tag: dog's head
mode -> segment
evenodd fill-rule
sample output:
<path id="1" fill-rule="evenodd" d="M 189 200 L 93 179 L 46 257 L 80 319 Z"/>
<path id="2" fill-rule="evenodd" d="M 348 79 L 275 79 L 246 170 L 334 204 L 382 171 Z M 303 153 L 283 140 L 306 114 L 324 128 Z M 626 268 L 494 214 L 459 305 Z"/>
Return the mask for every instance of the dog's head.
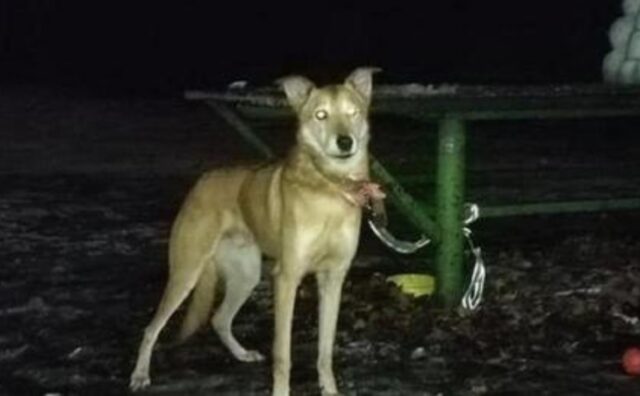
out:
<path id="1" fill-rule="evenodd" d="M 375 68 L 358 68 L 351 73 L 342 84 L 316 87 L 313 82 L 302 76 L 290 76 L 277 80 L 283 88 L 290 104 L 295 111 L 299 120 L 298 143 L 315 157 L 336 164 L 341 163 L 347 164 L 366 155 L 369 138 L 368 112 L 372 93 L 372 74 L 379 70 Z"/>

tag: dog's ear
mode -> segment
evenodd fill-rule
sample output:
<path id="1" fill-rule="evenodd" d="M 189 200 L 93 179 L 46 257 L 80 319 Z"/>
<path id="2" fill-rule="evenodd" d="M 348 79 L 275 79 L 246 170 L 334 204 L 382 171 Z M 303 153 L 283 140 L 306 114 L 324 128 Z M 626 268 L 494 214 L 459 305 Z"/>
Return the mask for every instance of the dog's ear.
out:
<path id="1" fill-rule="evenodd" d="M 369 103 L 371 99 L 372 89 L 372 78 L 373 74 L 382 71 L 382 69 L 375 67 L 362 67 L 356 69 L 347 77 L 345 81 L 345 85 L 348 85 L 361 95 Z"/>
<path id="2" fill-rule="evenodd" d="M 276 80 L 276 84 L 280 86 L 285 91 L 288 101 L 293 108 L 297 110 L 306 102 L 311 92 L 315 87 L 314 83 L 308 79 L 304 77 L 296 75 L 288 76 Z"/>

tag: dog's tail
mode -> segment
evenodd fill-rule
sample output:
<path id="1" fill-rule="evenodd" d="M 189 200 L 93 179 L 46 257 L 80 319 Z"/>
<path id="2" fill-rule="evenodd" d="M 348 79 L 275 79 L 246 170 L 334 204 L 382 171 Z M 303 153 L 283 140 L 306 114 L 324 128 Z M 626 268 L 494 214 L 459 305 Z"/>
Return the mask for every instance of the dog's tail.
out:
<path id="1" fill-rule="evenodd" d="M 176 340 L 177 344 L 185 341 L 203 327 L 211 317 L 213 305 L 215 301 L 217 274 L 215 268 L 215 263 L 212 259 L 205 267 L 202 272 L 191 296 L 189 305 Z"/>

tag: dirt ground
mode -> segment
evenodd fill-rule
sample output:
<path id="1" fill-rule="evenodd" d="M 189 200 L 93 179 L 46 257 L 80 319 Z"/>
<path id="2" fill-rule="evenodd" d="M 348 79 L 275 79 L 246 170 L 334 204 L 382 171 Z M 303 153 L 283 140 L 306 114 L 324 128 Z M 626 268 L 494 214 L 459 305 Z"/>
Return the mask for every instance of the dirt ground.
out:
<path id="1" fill-rule="evenodd" d="M 180 99 L 98 98 L 71 92 L 55 92 L 32 87 L 11 88 L 0 94 L 0 352 L 0 395 L 128 395 L 127 384 L 140 337 L 156 306 L 166 278 L 166 245 L 169 227 L 184 194 L 203 168 L 252 158 L 253 153 L 203 105 L 186 103 Z M 630 212 L 482 219 L 473 225 L 476 241 L 483 249 L 488 273 L 484 300 L 478 312 L 441 312 L 426 298 L 410 299 L 385 280 L 388 275 L 431 268 L 431 249 L 414 256 L 398 256 L 386 250 L 367 231 L 345 289 L 336 348 L 336 371 L 344 395 L 640 395 L 640 378 L 627 376 L 619 364 L 625 348 L 640 344 L 640 212 Z M 482 205 L 543 199 L 631 196 L 640 192 L 640 148 L 634 144 L 634 122 L 596 120 L 588 123 L 479 125 L 469 137 L 469 198 Z M 270 384 L 270 362 L 255 364 L 236 363 L 210 330 L 179 347 L 167 346 L 178 320 L 172 320 L 153 356 L 150 395 L 268 395 Z M 316 300 L 313 281 L 302 286 L 295 313 L 292 386 L 294 395 L 318 395 L 315 370 Z M 417 159 L 428 169 L 432 165 L 433 129 L 405 122 L 399 131 L 396 120 L 381 120 L 375 124 L 373 150 L 385 162 L 408 166 Z M 267 275 L 238 317 L 235 327 L 238 339 L 268 355 L 273 335 L 270 280 Z M 284 151 L 287 138 L 277 135 L 272 144 Z M 433 190 L 428 183 L 414 191 L 428 196 Z"/>

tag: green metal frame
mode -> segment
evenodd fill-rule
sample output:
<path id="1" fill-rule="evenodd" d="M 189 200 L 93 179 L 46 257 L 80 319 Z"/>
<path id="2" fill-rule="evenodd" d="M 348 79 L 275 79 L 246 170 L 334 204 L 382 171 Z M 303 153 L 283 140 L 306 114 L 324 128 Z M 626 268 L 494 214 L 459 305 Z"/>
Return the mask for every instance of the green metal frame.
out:
<path id="1" fill-rule="evenodd" d="M 488 120 L 563 119 L 598 117 L 640 116 L 640 91 L 637 87 L 581 86 L 531 87 L 463 87 L 445 95 L 436 95 L 429 89 L 417 92 L 413 84 L 409 90 L 400 86 L 382 87 L 374 101 L 374 112 L 401 115 L 426 121 L 438 120 L 438 129 L 435 219 L 431 217 L 423 204 L 412 197 L 380 162 L 372 157 L 371 168 L 374 178 L 384 184 L 390 201 L 406 219 L 435 242 L 436 252 L 437 298 L 444 306 L 453 307 L 458 305 L 462 294 L 464 278 L 463 257 L 464 246 L 465 150 L 467 121 Z M 285 99 L 275 91 L 266 89 L 254 94 L 189 91 L 185 95 L 188 100 L 204 100 L 246 140 L 267 158 L 273 158 L 273 152 L 253 131 L 246 121 L 223 103 L 232 103 L 245 115 L 258 118 L 290 116 Z M 614 200 L 523 204 L 481 208 L 482 217 L 492 217 L 548 213 L 636 209 L 640 208 L 640 198 Z"/>

